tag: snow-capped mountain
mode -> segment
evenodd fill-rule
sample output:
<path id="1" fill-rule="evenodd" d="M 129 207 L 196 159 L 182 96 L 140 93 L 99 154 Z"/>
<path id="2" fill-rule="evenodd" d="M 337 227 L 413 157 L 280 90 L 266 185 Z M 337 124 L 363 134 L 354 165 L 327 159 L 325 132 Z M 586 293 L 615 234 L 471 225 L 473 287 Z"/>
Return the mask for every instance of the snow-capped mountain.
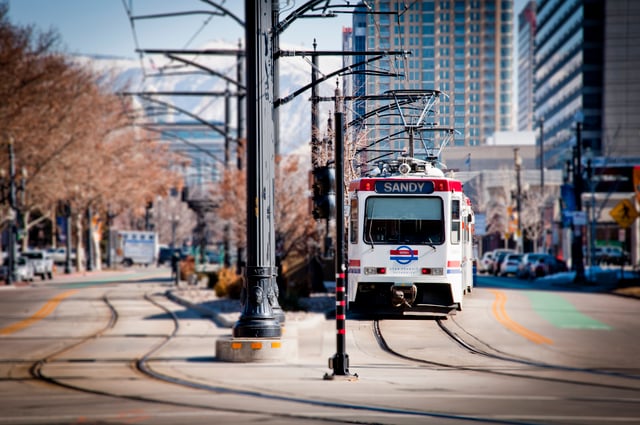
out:
<path id="1" fill-rule="evenodd" d="M 204 92 L 222 93 L 226 90 L 233 94 L 237 92 L 237 85 L 224 79 L 237 80 L 237 57 L 232 55 L 199 54 L 201 55 L 180 55 L 180 60 L 173 59 L 160 55 L 144 55 L 138 60 L 94 56 L 77 59 L 102 72 L 109 72 L 116 77 L 118 90 L 140 93 L 179 92 L 187 93 Z M 280 153 L 285 154 L 305 148 L 309 143 L 311 136 L 311 105 L 309 100 L 311 93 L 310 89 L 279 107 L 280 119 Z M 225 118 L 225 96 L 191 96 L 175 95 L 153 95 L 153 99 L 178 107 L 160 118 L 165 122 L 193 120 L 188 114 L 179 113 L 180 108 L 205 120 L 222 123 Z M 286 57 L 279 60 L 280 70 L 280 98 L 283 98 L 311 82 L 311 57 Z M 323 56 L 318 59 L 321 74 L 335 71 L 342 67 L 340 57 L 331 57 Z M 333 102 L 320 102 L 320 119 L 321 135 L 326 132 L 327 121 L 333 110 Z M 213 41 L 196 49 L 201 51 L 226 50 L 235 50 L 238 46 L 220 41 Z M 336 78 L 331 78 L 319 86 L 319 96 L 333 96 L 336 86 Z M 236 121 L 236 98 L 232 96 L 230 121 L 234 128 Z M 281 46 L 285 50 L 300 50 L 300 46 Z M 246 67 L 243 71 L 243 77 L 246 73 Z"/>

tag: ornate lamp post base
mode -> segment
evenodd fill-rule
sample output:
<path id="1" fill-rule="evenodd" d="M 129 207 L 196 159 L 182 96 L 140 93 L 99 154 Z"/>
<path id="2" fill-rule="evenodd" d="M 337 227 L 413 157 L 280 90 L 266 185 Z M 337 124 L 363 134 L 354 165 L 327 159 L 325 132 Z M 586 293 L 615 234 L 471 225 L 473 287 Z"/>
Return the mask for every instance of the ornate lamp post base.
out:
<path id="1" fill-rule="evenodd" d="M 234 338 L 280 338 L 282 333 L 280 323 L 275 316 L 272 307 L 279 306 L 277 299 L 277 287 L 275 283 L 274 275 L 275 271 L 270 267 L 247 267 L 247 283 L 243 290 L 242 301 L 243 299 L 243 310 L 240 318 L 234 326 L 232 334 Z"/>
<path id="2" fill-rule="evenodd" d="M 240 318 L 233 328 L 232 334 L 234 338 L 281 338 L 281 327 L 279 322 L 273 318 Z"/>

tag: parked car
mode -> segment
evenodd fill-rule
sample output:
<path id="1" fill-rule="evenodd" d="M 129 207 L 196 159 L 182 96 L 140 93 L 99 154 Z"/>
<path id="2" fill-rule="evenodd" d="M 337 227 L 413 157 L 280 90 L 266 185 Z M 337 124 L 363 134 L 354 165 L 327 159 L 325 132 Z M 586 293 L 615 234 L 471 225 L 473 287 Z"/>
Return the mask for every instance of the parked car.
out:
<path id="1" fill-rule="evenodd" d="M 34 280 L 34 270 L 32 262 L 26 258 L 18 255 L 15 259 L 15 281 L 24 282 L 30 282 Z M 5 258 L 1 267 L 0 268 L 0 280 L 5 281 L 7 280 L 7 276 L 9 272 L 9 259 Z"/>
<path id="2" fill-rule="evenodd" d="M 176 252 L 180 254 L 180 260 L 184 260 L 188 253 L 179 248 L 161 247 L 158 254 L 158 262 L 157 260 L 158 265 L 169 264 L 170 266 L 173 253 Z"/>
<path id="3" fill-rule="evenodd" d="M 541 257 L 534 263 L 532 263 L 530 272 L 532 277 L 541 277 L 554 274 L 556 273 L 563 272 L 568 270 L 565 262 L 556 258 L 551 255 L 546 255 L 546 254 Z"/>
<path id="4" fill-rule="evenodd" d="M 499 274 L 501 276 L 516 275 L 517 271 L 521 261 L 523 255 L 519 254 L 510 253 L 505 255 L 503 260 L 501 264 L 500 263 Z"/>
<path id="5" fill-rule="evenodd" d="M 221 257 L 219 252 L 212 250 L 207 250 L 205 251 L 205 255 L 206 261 L 210 264 L 215 264 L 219 262 L 221 262 Z"/>
<path id="6" fill-rule="evenodd" d="M 490 272 L 496 276 L 500 274 L 500 267 L 502 262 L 507 254 L 515 253 L 515 251 L 511 249 L 498 249 L 494 251 L 493 260 L 491 264 L 491 268 Z"/>
<path id="7" fill-rule="evenodd" d="M 541 253 L 525 253 L 518 267 L 518 271 L 516 272 L 516 276 L 521 279 L 530 279 L 535 277 L 532 271 L 532 265 L 536 263 L 541 258 L 547 254 Z"/>
<path id="8" fill-rule="evenodd" d="M 484 253 L 482 257 L 478 263 L 478 272 L 481 273 L 489 273 L 491 268 L 491 264 L 493 260 L 494 251 L 489 251 Z"/>
<path id="9" fill-rule="evenodd" d="M 53 267 L 54 265 L 52 257 L 46 251 L 42 250 L 33 250 L 31 251 L 26 251 L 22 253 L 22 257 L 24 257 L 30 261 L 33 265 L 34 274 L 41 277 L 42 280 L 49 279 L 53 279 Z"/>
<path id="10" fill-rule="evenodd" d="M 51 248 L 47 250 L 48 254 L 52 259 L 55 264 L 62 265 L 66 263 L 66 247 L 58 247 L 56 248 Z M 71 262 L 75 261 L 76 255 L 75 249 L 71 249 Z"/>
<path id="11" fill-rule="evenodd" d="M 623 250 L 619 247 L 613 246 L 606 246 L 602 247 L 596 247 L 594 251 L 593 257 L 593 261 L 595 264 L 614 265 L 623 265 L 628 263 L 630 258 L 629 253 Z"/>

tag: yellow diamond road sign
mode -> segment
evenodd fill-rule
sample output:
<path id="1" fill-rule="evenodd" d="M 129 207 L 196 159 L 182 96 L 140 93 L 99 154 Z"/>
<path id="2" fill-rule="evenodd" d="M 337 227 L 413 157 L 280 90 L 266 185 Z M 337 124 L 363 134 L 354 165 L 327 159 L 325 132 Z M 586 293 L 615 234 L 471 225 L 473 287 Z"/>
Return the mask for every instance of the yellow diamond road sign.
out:
<path id="1" fill-rule="evenodd" d="M 631 201 L 624 199 L 618 203 L 615 207 L 611 209 L 610 214 L 616 221 L 620 226 L 625 228 L 630 226 L 637 217 L 638 213 L 635 209 Z"/>

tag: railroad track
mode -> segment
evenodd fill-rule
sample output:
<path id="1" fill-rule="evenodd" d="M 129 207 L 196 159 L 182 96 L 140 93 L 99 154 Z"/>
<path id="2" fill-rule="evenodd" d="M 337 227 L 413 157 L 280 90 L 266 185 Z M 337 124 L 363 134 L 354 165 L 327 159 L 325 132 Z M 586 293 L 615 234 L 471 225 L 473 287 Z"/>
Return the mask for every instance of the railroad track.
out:
<path id="1" fill-rule="evenodd" d="M 526 372 L 503 370 L 498 368 L 471 366 L 427 359 L 405 354 L 394 348 L 385 336 L 380 320 L 374 320 L 372 329 L 376 340 L 381 349 L 393 356 L 417 363 L 446 368 L 507 376 L 520 379 L 534 379 L 552 382 L 599 387 L 606 389 L 628 390 L 640 392 L 640 374 L 616 372 L 608 370 L 589 368 L 582 368 L 539 361 L 503 352 L 489 344 L 467 333 L 457 324 L 459 332 L 454 331 L 445 323 L 450 321 L 455 323 L 453 317 L 445 320 L 439 318 L 432 320 L 438 327 L 450 340 L 454 346 L 469 353 L 498 361 L 502 363 L 515 364 L 527 367 Z M 569 373 L 577 379 L 561 378 L 550 376 L 540 376 L 533 372 L 547 370 Z M 612 378 L 618 383 L 608 383 L 602 382 L 603 377 Z M 461 337 L 459 333 L 465 333 L 466 338 Z"/>
<path id="2" fill-rule="evenodd" d="M 272 391 L 232 387 L 227 385 L 192 380 L 158 371 L 153 366 L 154 362 L 162 362 L 160 352 L 171 343 L 180 341 L 180 320 L 172 309 L 163 304 L 167 298 L 160 300 L 146 293 L 144 299 L 170 317 L 173 324 L 171 331 L 162 336 L 160 341 L 149 348 L 136 359 L 132 359 L 128 362 L 134 375 L 142 374 L 149 379 L 172 386 L 172 393 L 176 395 L 175 385 L 186 391 L 208 392 L 215 396 L 223 394 L 237 396 L 243 400 L 239 405 L 248 406 L 244 408 L 212 405 L 208 403 L 181 401 L 176 398 L 159 398 L 141 394 L 126 394 L 83 386 L 81 380 L 77 375 L 73 383 L 47 372 L 47 365 L 68 361 L 60 358 L 66 353 L 107 336 L 108 332 L 116 327 L 120 316 L 109 295 L 103 295 L 102 300 L 108 308 L 109 316 L 102 328 L 32 362 L 30 372 L 33 378 L 54 386 L 70 389 L 84 393 L 130 401 L 152 403 L 226 414 L 270 417 L 274 421 L 282 420 L 319 423 L 361 424 L 366 425 L 394 423 L 402 416 L 411 420 L 417 418 L 443 420 L 453 420 L 457 423 L 473 422 L 524 425 L 519 422 L 480 418 L 390 407 L 373 402 L 369 404 L 359 404 L 325 398 L 321 400 L 279 392 L 276 388 Z M 259 401 L 273 402 L 287 407 L 277 411 L 255 408 Z M 368 415 L 357 415 L 352 412 L 366 412 Z M 93 359 L 86 359 L 98 363 L 105 360 Z M 304 413 L 305 408 L 310 408 L 311 413 Z"/>

